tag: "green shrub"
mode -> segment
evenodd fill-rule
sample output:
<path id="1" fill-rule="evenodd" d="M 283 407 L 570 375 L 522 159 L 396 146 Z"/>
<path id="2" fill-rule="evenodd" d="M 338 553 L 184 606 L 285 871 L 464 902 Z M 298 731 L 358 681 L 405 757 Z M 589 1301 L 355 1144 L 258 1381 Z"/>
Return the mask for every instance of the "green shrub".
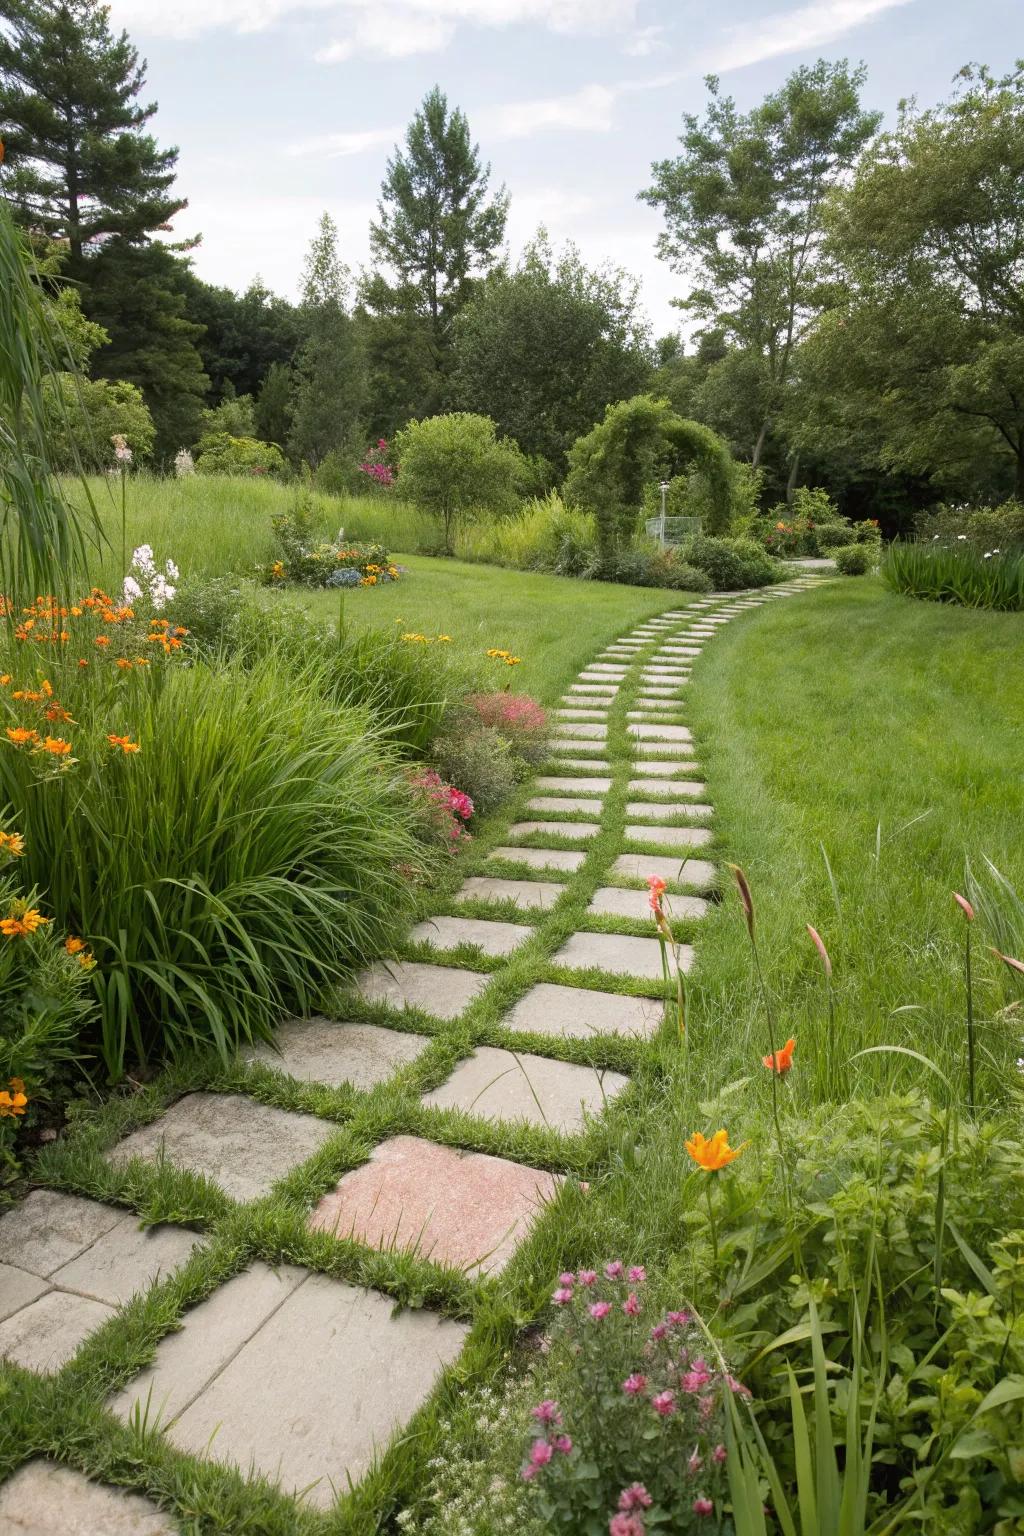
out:
<path id="1" fill-rule="evenodd" d="M 497 809 L 532 772 L 531 766 L 515 753 L 510 742 L 504 738 L 493 727 L 478 726 L 470 731 L 458 730 L 440 735 L 431 747 L 431 760 L 442 777 L 472 797 L 476 814 L 488 814 Z"/>
<path id="2" fill-rule="evenodd" d="M 834 549 L 833 556 L 837 570 L 842 574 L 849 576 L 865 575 L 875 563 L 875 553 L 868 545 L 853 543 Z"/>
<path id="3" fill-rule="evenodd" d="M 394 450 L 398 463 L 402 495 L 441 524 L 446 554 L 454 552 L 454 531 L 478 509 L 497 514 L 512 512 L 518 504 L 521 488 L 527 477 L 527 468 L 519 448 L 509 439 L 497 439 L 493 420 L 470 413 L 452 413 L 409 423 L 395 438 Z"/>
<path id="4" fill-rule="evenodd" d="M 711 590 L 712 583 L 706 573 L 684 559 L 672 548 L 661 550 L 656 547 L 641 547 L 620 551 L 610 555 L 593 559 L 582 574 L 589 579 L 608 581 L 631 585 L 703 592 Z"/>
<path id="5" fill-rule="evenodd" d="M 889 546 L 881 563 L 882 577 L 893 590 L 917 598 L 957 603 L 965 606 L 1010 611 L 1024 611 L 1024 549 L 994 552 L 981 550 L 964 535 L 957 537 L 963 541 L 948 545 L 938 542 L 938 535 L 929 543 L 894 543 Z"/>
<path id="6" fill-rule="evenodd" d="M 705 573 L 711 584 L 711 589 L 724 590 L 736 590 L 771 584 L 779 579 L 778 567 L 754 540 L 740 539 L 724 539 L 700 535 L 689 540 L 679 548 L 679 556 L 682 561 Z"/>
<path id="7" fill-rule="evenodd" d="M 596 548 L 596 530 L 593 518 L 588 514 L 567 506 L 557 492 L 549 492 L 545 497 L 531 499 L 517 512 L 506 518 L 480 520 L 465 527 L 459 540 L 458 551 L 464 557 L 487 560 L 521 570 L 556 571 L 564 551 L 570 549 L 583 551 L 583 565 Z"/>
<path id="8" fill-rule="evenodd" d="M 1024 544 L 1024 503 L 1012 498 L 993 508 L 942 505 L 930 512 L 923 514 L 916 520 L 915 531 L 921 540 L 954 544 L 962 534 L 966 540 L 985 551 L 998 551 L 1005 553 L 1008 549 Z"/>
<path id="9" fill-rule="evenodd" d="M 816 526 L 814 531 L 818 555 L 828 555 L 831 551 L 848 546 L 853 542 L 851 538 L 852 530 L 850 524 L 845 520 L 841 522 L 827 523 Z"/>
<path id="10" fill-rule="evenodd" d="M 80 468 L 90 471 L 102 470 L 114 465 L 113 435 L 123 436 L 136 461 L 146 459 L 151 455 L 155 437 L 153 421 L 140 389 L 125 381 L 89 380 L 69 373 L 53 374 L 45 382 L 46 426 L 54 467 L 62 471 L 74 471 Z"/>
<path id="11" fill-rule="evenodd" d="M 224 431 L 203 435 L 197 444 L 194 464 L 197 475 L 246 475 L 280 477 L 287 472 L 288 466 L 280 449 L 274 444 L 247 437 L 234 437 Z"/>

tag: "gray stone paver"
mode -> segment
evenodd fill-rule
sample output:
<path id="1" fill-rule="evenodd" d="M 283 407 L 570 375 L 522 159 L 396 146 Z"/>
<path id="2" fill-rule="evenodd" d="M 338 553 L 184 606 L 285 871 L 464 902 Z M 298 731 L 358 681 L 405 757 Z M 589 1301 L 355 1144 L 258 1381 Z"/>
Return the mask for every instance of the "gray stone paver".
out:
<path id="1" fill-rule="evenodd" d="M 708 845 L 713 839 L 714 834 L 707 827 L 668 827 L 656 824 L 643 825 L 630 824 L 626 826 L 624 835 L 627 842 L 637 842 L 661 848 L 694 848 Z"/>
<path id="2" fill-rule="evenodd" d="M 567 813 L 580 812 L 588 812 L 593 813 L 600 810 L 601 796 L 582 797 L 564 796 L 549 796 L 541 795 L 533 798 L 527 802 L 527 809 L 534 812 L 563 812 Z"/>
<path id="3" fill-rule="evenodd" d="M 622 678 L 627 675 L 628 670 L 626 666 L 614 663 L 593 662 L 585 669 L 587 673 L 594 673 L 603 676 Z"/>
<path id="4" fill-rule="evenodd" d="M 551 835 L 564 837 L 573 841 L 590 839 L 598 835 L 600 827 L 597 823 L 574 822 L 555 822 L 531 820 L 511 824 L 508 830 L 511 837 L 525 837 L 535 835 Z"/>
<path id="5" fill-rule="evenodd" d="M 265 1195 L 275 1182 L 319 1149 L 337 1128 L 315 1117 L 261 1104 L 241 1095 L 200 1092 L 189 1094 L 171 1106 L 159 1120 L 128 1135 L 107 1156 L 116 1165 L 135 1155 L 154 1162 L 163 1156 L 174 1165 L 205 1175 L 235 1200 L 248 1201 Z"/>
<path id="6" fill-rule="evenodd" d="M 500 846 L 492 850 L 490 857 L 503 859 L 520 863 L 535 869 L 546 869 L 564 871 L 577 871 L 586 859 L 586 853 L 580 850 L 544 849 L 525 847 Z"/>
<path id="7" fill-rule="evenodd" d="M 663 1019 L 664 1005 L 660 1000 L 640 998 L 553 983 L 537 983 L 519 1000 L 502 1022 L 507 1029 L 562 1038 L 585 1038 L 601 1035 L 653 1036 L 657 1031 Z"/>
<path id="8" fill-rule="evenodd" d="M 717 866 L 706 860 L 627 852 L 618 856 L 612 866 L 612 873 L 623 878 L 645 879 L 652 874 L 669 882 L 702 890 L 714 883 L 717 875 Z"/>
<path id="9" fill-rule="evenodd" d="M 475 944 L 485 953 L 492 956 L 506 956 L 533 936 L 533 929 L 528 926 L 509 922 L 452 916 L 435 916 L 416 925 L 409 936 L 412 941 L 430 944 L 439 949 L 453 948 L 460 944 Z"/>
<path id="10" fill-rule="evenodd" d="M 657 939 L 600 933 L 579 932 L 572 935 L 552 957 L 551 964 L 561 968 L 585 969 L 595 967 L 611 974 L 659 982 L 663 980 L 662 947 Z M 685 971 L 692 965 L 692 949 L 681 945 L 680 964 Z"/>
<path id="11" fill-rule="evenodd" d="M 626 817 L 637 820 L 650 820 L 657 824 L 661 824 L 679 817 L 703 820 L 712 816 L 713 808 L 708 804 L 695 801 L 667 803 L 658 803 L 643 801 L 629 802 L 626 807 Z"/>
<path id="12" fill-rule="evenodd" d="M 598 1073 L 596 1069 L 494 1047 L 480 1046 L 467 1058 L 460 1062 L 446 1082 L 423 1097 L 426 1106 L 460 1109 L 481 1117 L 510 1122 L 526 1121 L 570 1134 L 583 1128 L 585 1113 L 595 1114 L 628 1085 L 628 1078 L 615 1072 Z"/>
<path id="13" fill-rule="evenodd" d="M 584 777 L 566 777 L 540 776 L 533 781 L 536 788 L 551 791 L 560 791 L 601 796 L 611 788 L 612 782 L 611 778 L 606 776 Z"/>
<path id="14" fill-rule="evenodd" d="M 76 1470 L 36 1458 L 17 1470 L 0 1488 L 0 1530 L 7 1536 L 174 1536 L 180 1529 L 174 1520 L 143 1496 L 92 1482 Z"/>
<path id="15" fill-rule="evenodd" d="M 590 721 L 597 722 L 606 721 L 609 710 L 605 707 L 598 707 L 595 702 L 594 707 L 580 707 L 560 708 L 550 711 L 551 718 L 558 722 L 569 721 Z"/>
<path id="16" fill-rule="evenodd" d="M 560 757 L 551 765 L 563 772 L 569 768 L 577 770 L 582 774 L 589 775 L 608 774 L 609 766 L 606 760 L 592 757 Z M 574 744 L 574 750 L 578 750 Z"/>
<path id="17" fill-rule="evenodd" d="M 358 978 L 359 993 L 366 1001 L 386 1003 L 394 1008 L 415 1007 L 443 1020 L 455 1019 L 487 985 L 488 976 L 459 968 L 409 961 L 376 962 Z"/>
<path id="18" fill-rule="evenodd" d="M 204 1242 L 200 1235 L 187 1229 L 166 1224 L 142 1230 L 137 1215 L 129 1213 L 87 1250 L 57 1271 L 52 1279 L 56 1285 L 114 1306 L 122 1304 L 137 1292 L 141 1292 L 185 1263 L 195 1247 Z"/>
<path id="19" fill-rule="evenodd" d="M 607 725 L 589 722 L 558 720 L 558 728 L 564 737 L 587 739 L 598 741 L 603 740 L 607 737 L 608 731 Z"/>
<path id="20" fill-rule="evenodd" d="M 627 787 L 630 794 L 649 795 L 668 795 L 697 798 L 705 794 L 707 789 L 706 784 L 696 779 L 676 779 L 660 778 L 652 776 L 630 780 Z"/>
<path id="21" fill-rule="evenodd" d="M 688 742 L 692 740 L 690 728 L 680 725 L 658 724 L 649 724 L 632 722 L 627 726 L 628 732 L 640 740 L 655 741 L 671 741 Z"/>
<path id="22" fill-rule="evenodd" d="M 584 751 L 591 755 L 588 761 L 595 766 L 606 767 L 607 751 L 605 745 L 565 738 L 555 737 L 548 741 L 549 754 L 553 758 L 565 754 L 569 755 L 579 753 Z"/>
<path id="23" fill-rule="evenodd" d="M 92 1299 L 56 1290 L 49 1290 L 43 1296 L 15 1312 L 0 1324 L 0 1357 L 40 1374 L 49 1374 L 57 1371 L 71 1358 L 89 1335 L 115 1315 L 114 1307 Z"/>
<path id="24" fill-rule="evenodd" d="M 587 909 L 588 913 L 641 920 L 653 921 L 649 892 L 616 887 L 601 887 L 595 893 Z M 710 903 L 700 897 L 677 895 L 663 898 L 666 911 L 677 918 L 698 919 L 706 915 Z"/>
<path id="25" fill-rule="evenodd" d="M 457 903 L 474 900 L 510 901 L 523 908 L 550 909 L 564 892 L 565 885 L 542 881 L 502 879 L 497 877 L 475 876 L 467 879 L 454 898 Z"/>
<path id="26" fill-rule="evenodd" d="M 275 1033 L 276 1051 L 269 1043 L 251 1048 L 244 1053 L 245 1060 L 261 1062 L 303 1082 L 315 1082 L 334 1087 L 349 1083 L 358 1090 L 368 1091 L 417 1058 L 429 1046 L 429 1038 L 362 1022 L 341 1022 L 321 1017 L 286 1020 Z"/>
<path id="27" fill-rule="evenodd" d="M 123 1218 L 124 1210 L 86 1198 L 48 1190 L 36 1190 L 0 1218 L 0 1252 L 8 1262 L 39 1276 L 47 1277 L 82 1252 Z"/>
<path id="28" fill-rule="evenodd" d="M 47 1280 L 8 1263 L 0 1262 L 0 1322 L 7 1318 L 45 1293 L 50 1288 Z"/>
<path id="29" fill-rule="evenodd" d="M 687 765 L 687 761 L 694 759 L 694 748 L 692 742 L 678 742 L 668 743 L 659 741 L 646 744 L 640 742 L 636 743 L 633 772 L 645 772 L 644 763 L 658 763 L 659 772 L 665 771 L 666 759 L 675 759 L 675 765 Z M 645 753 L 652 755 L 645 757 Z"/>

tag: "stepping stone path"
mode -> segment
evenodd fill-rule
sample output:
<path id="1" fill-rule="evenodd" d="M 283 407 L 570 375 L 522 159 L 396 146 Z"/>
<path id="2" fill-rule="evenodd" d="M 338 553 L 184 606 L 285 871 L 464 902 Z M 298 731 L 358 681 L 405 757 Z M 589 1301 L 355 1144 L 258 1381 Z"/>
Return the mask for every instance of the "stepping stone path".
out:
<path id="1" fill-rule="evenodd" d="M 347 1273 L 387 1277 L 394 1252 L 486 1280 L 505 1267 L 563 1181 L 554 1149 L 579 1137 L 612 1100 L 631 1089 L 629 1071 L 599 1069 L 604 1041 L 620 1041 L 614 1061 L 640 1061 L 665 1022 L 667 989 L 645 881 L 653 874 L 668 882 L 666 909 L 695 943 L 720 875 L 711 827 L 712 806 L 688 723 L 688 678 L 723 624 L 816 583 L 806 576 L 752 600 L 711 596 L 651 619 L 609 644 L 567 688 L 553 719 L 549 758 L 504 843 L 484 853 L 447 906 L 413 927 L 408 942 L 438 951 L 439 960 L 381 959 L 357 977 L 338 1014 L 284 1022 L 272 1042 L 245 1050 L 230 1092 L 189 1092 L 105 1152 L 115 1182 L 130 1158 L 143 1160 L 123 1189 L 134 1191 L 156 1164 L 200 1175 L 240 1207 L 233 1222 L 287 1178 L 289 1200 L 314 1247 L 272 1267 L 242 1245 L 229 1272 L 157 1342 L 154 1360 L 107 1401 L 124 1421 L 149 1400 L 152 1428 L 179 1450 L 259 1473 L 325 1511 L 403 1431 L 462 1349 L 470 1328 L 429 1306 L 396 1311 L 393 1295 L 338 1278 L 339 1265 L 314 1268 L 319 1251 L 365 1254 Z M 0 1218 L 0 1356 L 44 1376 L 59 1369 L 134 1296 L 203 1261 L 219 1238 L 174 1221 L 145 1230 L 134 1210 L 41 1188 Z M 35 1458 L 0 1486 L 0 1530 L 166 1536 L 183 1526 L 136 1492 L 101 1485 L 62 1465 Z M 386 1102 L 378 1143 L 370 1149 L 343 1124 L 350 1104 Z M 547 915 L 585 880 L 593 893 L 575 933 Z M 509 1127 L 542 1129 L 545 1167 L 533 1167 Z M 559 1042 L 590 1042 L 595 1066 L 562 1059 Z M 443 959 L 468 944 L 489 958 L 486 971 Z M 298 1083 L 316 1114 L 265 1101 L 295 1104 Z M 678 948 L 684 971 L 696 961 L 693 943 Z"/>

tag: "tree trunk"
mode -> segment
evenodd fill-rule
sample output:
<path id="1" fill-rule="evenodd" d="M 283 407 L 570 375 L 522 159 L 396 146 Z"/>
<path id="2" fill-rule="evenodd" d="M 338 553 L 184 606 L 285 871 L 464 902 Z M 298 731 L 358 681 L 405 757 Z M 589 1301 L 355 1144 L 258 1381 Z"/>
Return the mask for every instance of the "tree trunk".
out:
<path id="1" fill-rule="evenodd" d="M 1015 498 L 1024 505 L 1024 437 L 1018 445 L 1016 460 Z"/>
<path id="2" fill-rule="evenodd" d="M 769 427 L 769 419 L 765 418 L 762 424 L 752 455 L 752 468 L 756 470 L 759 466 L 764 449 Z"/>
<path id="3" fill-rule="evenodd" d="M 792 507 L 798 474 L 800 461 L 800 455 L 797 450 L 792 455 L 786 490 L 786 498 L 787 506 Z"/>

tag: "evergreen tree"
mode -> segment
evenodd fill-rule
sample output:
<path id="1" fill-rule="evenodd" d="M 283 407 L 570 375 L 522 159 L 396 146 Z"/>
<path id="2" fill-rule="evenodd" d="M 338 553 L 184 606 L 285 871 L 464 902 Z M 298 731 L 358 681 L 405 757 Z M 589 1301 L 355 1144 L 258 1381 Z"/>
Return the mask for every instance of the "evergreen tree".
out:
<path id="1" fill-rule="evenodd" d="M 291 403 L 293 387 L 292 371 L 287 364 L 276 362 L 271 364 L 258 395 L 255 407 L 256 433 L 261 440 L 274 443 L 283 447 L 288 440 L 291 426 Z"/>
<path id="2" fill-rule="evenodd" d="M 292 404 L 291 454 L 316 468 L 329 453 L 355 451 L 365 393 L 365 365 L 357 329 L 345 306 L 349 276 L 338 255 L 336 224 L 325 212 L 306 258 L 302 297 L 302 316 L 305 338 L 297 359 L 297 383 Z"/>
<path id="3" fill-rule="evenodd" d="M 381 364 L 399 381 L 393 408 L 428 416 L 445 402 L 454 319 L 471 296 L 476 280 L 495 265 L 505 230 L 509 198 L 503 188 L 488 198 L 490 167 L 482 164 L 465 116 L 458 108 L 450 112 L 445 94 L 436 86 L 426 97 L 407 130 L 404 149 L 397 148 L 389 160 L 378 206 L 378 218 L 370 227 L 371 253 L 378 267 L 364 284 L 362 298 L 368 312 L 381 323 L 369 327 L 372 366 Z"/>
<path id="4" fill-rule="evenodd" d="M 0 133 L 6 144 L 10 196 L 20 222 L 68 241 L 72 276 L 79 276 L 84 250 L 99 239 L 117 235 L 136 242 L 167 222 L 187 204 L 171 195 L 177 149 L 161 150 L 145 129 L 157 106 L 137 100 L 145 81 L 145 67 L 124 31 L 118 37 L 110 32 L 107 5 L 93 0 L 0 0 L 0 16 L 8 25 L 0 37 Z"/>

